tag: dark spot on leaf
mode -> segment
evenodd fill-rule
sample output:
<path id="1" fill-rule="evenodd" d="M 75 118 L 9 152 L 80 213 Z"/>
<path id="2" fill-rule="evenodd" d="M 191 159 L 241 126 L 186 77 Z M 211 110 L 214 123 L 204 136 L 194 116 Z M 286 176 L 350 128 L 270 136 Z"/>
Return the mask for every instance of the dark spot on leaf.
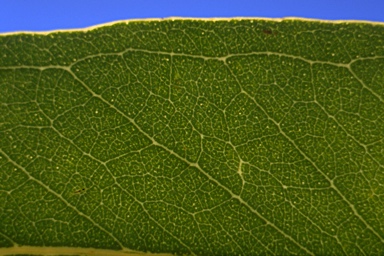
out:
<path id="1" fill-rule="evenodd" d="M 263 29 L 263 33 L 266 35 L 272 35 L 270 36 L 274 35 L 277 35 L 277 32 L 275 31 L 270 30 L 272 29 Z"/>
<path id="2" fill-rule="evenodd" d="M 270 30 L 264 29 L 263 32 L 265 34 L 271 35 L 272 33 L 272 31 Z"/>
<path id="3" fill-rule="evenodd" d="M 85 190 L 85 188 L 80 189 L 76 190 L 75 189 L 74 194 L 80 194 L 84 192 Z"/>

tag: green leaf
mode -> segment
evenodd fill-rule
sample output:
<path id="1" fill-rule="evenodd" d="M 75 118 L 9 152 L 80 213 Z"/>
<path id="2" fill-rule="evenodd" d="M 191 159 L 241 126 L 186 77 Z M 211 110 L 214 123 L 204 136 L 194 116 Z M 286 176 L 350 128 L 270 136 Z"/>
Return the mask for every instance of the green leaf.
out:
<path id="1" fill-rule="evenodd" d="M 55 32 L 43 34 L 21 33 L 2 35 L 0 39 L 0 84 L 1 88 L 0 165 L 0 253 L 27 253 L 22 248 L 43 253 L 48 247 L 62 255 L 72 248 L 90 253 L 89 248 L 119 252 L 146 251 L 160 253 L 211 255 L 283 254 L 320 255 L 382 255 L 384 251 L 384 29 L 383 23 L 305 21 L 296 19 L 274 20 L 247 19 L 211 20 L 191 20 L 170 19 L 115 23 L 88 30 Z"/>

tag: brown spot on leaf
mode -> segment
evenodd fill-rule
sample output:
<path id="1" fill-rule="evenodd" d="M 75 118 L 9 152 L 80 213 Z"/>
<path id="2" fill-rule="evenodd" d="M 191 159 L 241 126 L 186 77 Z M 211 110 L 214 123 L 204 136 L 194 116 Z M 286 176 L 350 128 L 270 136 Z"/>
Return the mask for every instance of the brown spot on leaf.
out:
<path id="1" fill-rule="evenodd" d="M 272 36 L 277 35 L 277 32 L 275 31 L 270 30 L 272 29 L 263 29 L 263 31 L 262 32 L 266 35 L 271 35 Z"/>
<path id="2" fill-rule="evenodd" d="M 263 32 L 264 34 L 271 35 L 272 33 L 272 31 L 267 29 L 264 29 Z"/>

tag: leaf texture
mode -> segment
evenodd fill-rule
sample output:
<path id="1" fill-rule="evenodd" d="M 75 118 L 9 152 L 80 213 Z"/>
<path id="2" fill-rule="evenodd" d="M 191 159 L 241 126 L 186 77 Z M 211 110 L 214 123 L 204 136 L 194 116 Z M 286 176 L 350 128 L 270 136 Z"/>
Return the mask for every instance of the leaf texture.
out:
<path id="1" fill-rule="evenodd" d="M 0 36 L 0 98 L 1 104 L 0 149 L 0 248 L 12 248 L 19 245 L 39 247 L 74 247 L 205 255 L 248 255 L 252 254 L 285 255 L 383 255 L 384 248 L 384 24 L 342 22 L 336 23 L 287 19 L 281 21 L 256 19 L 194 20 L 169 19 L 122 22 L 82 31 L 66 31 L 41 34 L 20 33 Z"/>

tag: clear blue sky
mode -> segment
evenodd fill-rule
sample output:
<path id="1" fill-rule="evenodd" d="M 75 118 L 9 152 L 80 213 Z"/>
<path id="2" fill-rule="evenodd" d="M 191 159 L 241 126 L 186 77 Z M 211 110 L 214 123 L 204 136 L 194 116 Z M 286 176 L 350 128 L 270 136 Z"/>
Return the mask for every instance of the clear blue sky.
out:
<path id="1" fill-rule="evenodd" d="M 379 21 L 384 22 L 384 0 L 265 0 L 261 1 L 229 0 L 181 0 L 177 1 L 173 0 L 166 1 L 162 0 L 75 0 L 0 0 L 0 32 L 29 31 L 42 31 L 59 29 L 82 28 L 102 23 L 124 19 L 143 18 L 163 18 L 172 16 L 191 17 L 258 17 L 279 18 L 289 16 L 334 20 L 345 19 Z"/>

